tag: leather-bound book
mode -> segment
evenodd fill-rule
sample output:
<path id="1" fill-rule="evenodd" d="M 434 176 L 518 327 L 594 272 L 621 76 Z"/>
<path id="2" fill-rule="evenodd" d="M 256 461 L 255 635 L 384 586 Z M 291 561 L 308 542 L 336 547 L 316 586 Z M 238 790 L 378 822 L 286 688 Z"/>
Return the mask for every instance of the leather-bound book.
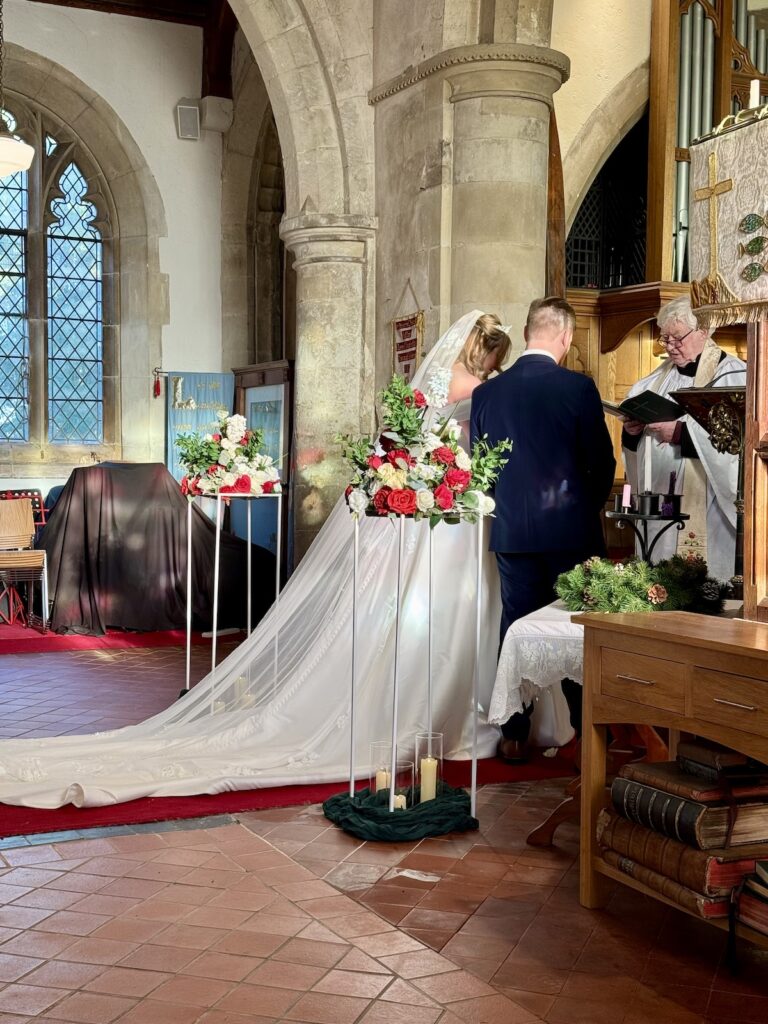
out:
<path id="1" fill-rule="evenodd" d="M 602 854 L 605 862 L 623 873 L 636 879 L 654 891 L 659 893 L 691 913 L 704 918 L 715 918 L 727 916 L 731 897 L 709 897 L 691 890 L 671 879 L 611 850 L 605 849 Z"/>
<path id="2" fill-rule="evenodd" d="M 611 785 L 611 801 L 616 811 L 627 820 L 652 829 L 664 835 L 704 850 L 742 845 L 768 842 L 768 801 L 736 804 L 708 804 L 684 798 L 618 775 Z"/>
<path id="3" fill-rule="evenodd" d="M 597 822 L 597 838 L 599 845 L 673 880 L 687 888 L 709 897 L 727 896 L 747 875 L 754 871 L 757 859 L 768 857 L 768 844 L 703 851 L 626 820 L 610 809 L 600 811 Z"/>
<path id="4" fill-rule="evenodd" d="M 708 780 L 697 775 L 684 772 L 678 762 L 635 762 L 622 766 L 620 774 L 624 777 L 686 799 L 704 803 L 713 803 L 761 797 L 768 798 L 768 769 L 764 769 L 762 775 L 747 779 L 731 777 L 725 777 L 721 774 L 714 780 Z"/>

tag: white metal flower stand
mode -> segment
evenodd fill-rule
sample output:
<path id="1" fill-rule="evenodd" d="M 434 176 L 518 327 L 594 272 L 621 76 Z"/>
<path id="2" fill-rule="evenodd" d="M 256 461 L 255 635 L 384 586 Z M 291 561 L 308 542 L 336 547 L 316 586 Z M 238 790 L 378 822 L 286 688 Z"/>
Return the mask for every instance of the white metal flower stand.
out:
<path id="1" fill-rule="evenodd" d="M 279 645 L 279 630 L 277 626 L 280 590 L 282 533 L 282 510 L 283 492 L 259 495 L 238 493 L 216 494 L 216 498 L 213 605 L 211 673 L 214 677 L 216 666 L 218 621 L 221 528 L 224 502 L 233 499 L 248 500 L 247 532 L 247 636 L 252 632 L 251 585 L 252 581 L 252 528 L 251 501 L 272 500 L 277 501 L 277 523 L 274 613 L 276 618 L 274 642 L 274 674 L 273 687 L 277 684 Z M 192 502 L 189 500 L 187 510 L 187 564 L 186 587 L 186 668 L 184 693 L 189 691 L 191 683 L 192 590 Z"/>
<path id="2" fill-rule="evenodd" d="M 472 816 L 476 818 L 477 778 L 478 710 L 479 701 L 482 613 L 482 572 L 484 525 L 484 516 L 478 516 L 476 526 L 476 591 L 475 650 L 472 692 L 472 746 L 470 802 Z M 395 639 L 393 693 L 391 720 L 391 780 L 396 778 L 397 761 L 398 707 L 400 676 L 400 642 L 403 594 L 404 538 L 406 516 L 397 516 L 398 546 L 395 618 Z M 355 793 L 356 732 L 356 697 L 358 666 L 357 617 L 359 566 L 359 544 L 360 522 L 355 516 L 353 528 L 352 633 L 352 665 L 351 669 L 349 794 L 352 799 Z M 421 528 L 429 530 L 428 662 L 427 679 L 427 731 L 432 734 L 433 674 L 433 655 L 432 628 L 434 603 L 433 580 L 434 531 L 424 519 Z M 394 812 L 395 786 L 391 785 L 389 791 L 389 811 Z"/>

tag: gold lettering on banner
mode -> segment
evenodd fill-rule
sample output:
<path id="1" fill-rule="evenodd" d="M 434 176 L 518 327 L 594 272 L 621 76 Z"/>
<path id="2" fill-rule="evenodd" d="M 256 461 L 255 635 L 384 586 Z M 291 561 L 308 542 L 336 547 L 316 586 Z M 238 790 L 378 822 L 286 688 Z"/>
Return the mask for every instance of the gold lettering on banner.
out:
<path id="1" fill-rule="evenodd" d="M 710 267 L 709 272 L 710 279 L 714 281 L 718 272 L 718 245 L 717 241 L 718 221 L 718 196 L 732 190 L 734 181 L 730 178 L 717 182 L 717 160 L 715 152 L 710 152 L 708 159 L 708 185 L 694 191 L 694 201 L 709 200 Z"/>

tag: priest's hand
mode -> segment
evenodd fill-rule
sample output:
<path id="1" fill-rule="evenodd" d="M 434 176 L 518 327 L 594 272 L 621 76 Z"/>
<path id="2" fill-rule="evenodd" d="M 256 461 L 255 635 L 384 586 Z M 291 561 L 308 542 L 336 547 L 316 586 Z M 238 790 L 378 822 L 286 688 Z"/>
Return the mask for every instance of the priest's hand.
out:
<path id="1" fill-rule="evenodd" d="M 639 436 L 644 431 L 644 424 L 638 421 L 628 419 L 623 420 L 623 429 L 629 434 L 633 436 Z"/>
<path id="2" fill-rule="evenodd" d="M 654 437 L 659 443 L 668 443 L 672 442 L 676 424 L 674 420 L 670 422 L 660 422 L 649 424 L 648 429 Z"/>

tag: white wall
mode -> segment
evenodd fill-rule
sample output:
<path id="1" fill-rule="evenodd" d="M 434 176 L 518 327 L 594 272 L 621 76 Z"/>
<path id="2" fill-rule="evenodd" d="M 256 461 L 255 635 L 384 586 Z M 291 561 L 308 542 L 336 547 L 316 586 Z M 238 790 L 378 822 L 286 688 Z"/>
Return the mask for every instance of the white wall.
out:
<path id="1" fill-rule="evenodd" d="M 188 26 L 19 0 L 5 0 L 5 38 L 59 63 L 97 92 L 117 113 L 141 149 L 160 190 L 165 209 L 168 234 L 161 242 L 161 269 L 169 278 L 170 322 L 163 330 L 163 367 L 172 370 L 221 370 L 221 136 L 203 131 L 200 141 L 180 141 L 175 134 L 174 108 L 181 97 L 200 97 L 202 30 Z"/>
<path id="2" fill-rule="evenodd" d="M 650 52 L 650 29 L 652 0 L 554 0 L 551 47 L 567 54 L 571 61 L 571 77 L 554 96 L 562 156 L 565 162 L 572 143 L 592 112 L 630 72 L 648 60 Z"/>

